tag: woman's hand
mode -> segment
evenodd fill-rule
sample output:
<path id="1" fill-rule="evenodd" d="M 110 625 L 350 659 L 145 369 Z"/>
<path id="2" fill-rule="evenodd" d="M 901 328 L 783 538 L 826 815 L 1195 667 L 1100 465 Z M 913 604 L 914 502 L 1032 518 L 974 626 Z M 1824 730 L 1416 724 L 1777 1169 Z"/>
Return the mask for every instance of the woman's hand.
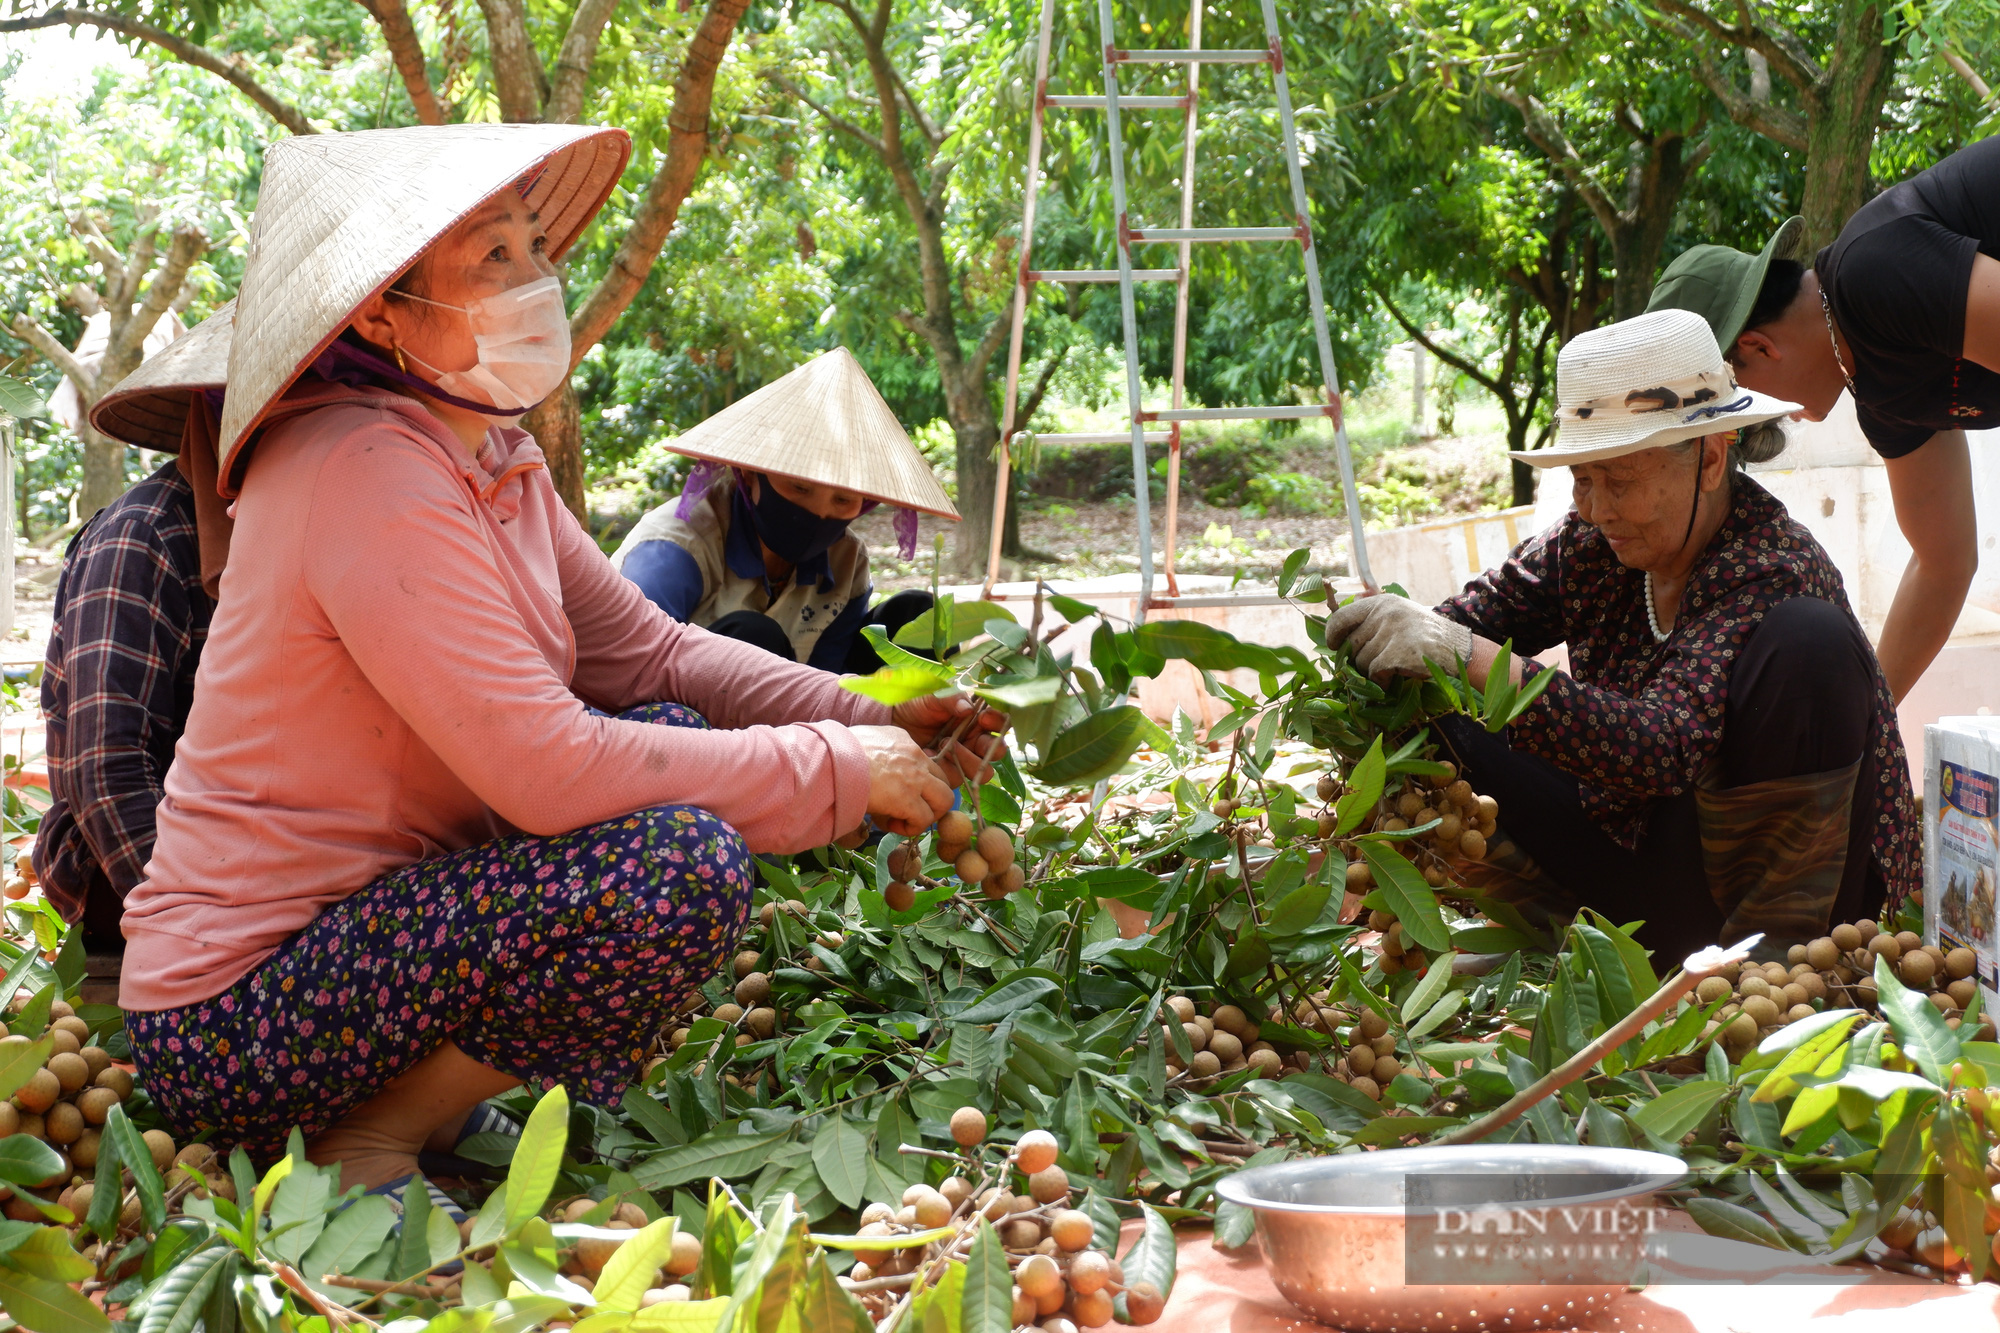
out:
<path id="1" fill-rule="evenodd" d="M 1009 724 L 1007 715 L 964 695 L 922 697 L 893 707 L 890 719 L 922 747 L 933 748 L 942 737 L 956 731 L 970 715 L 977 715 L 951 752 L 936 756 L 947 780 L 956 786 L 972 778 L 983 782 L 991 776 L 990 761 L 1006 754 L 999 738 Z"/>
<path id="2" fill-rule="evenodd" d="M 1328 618 L 1326 640 L 1329 647 L 1351 644 L 1356 662 L 1369 676 L 1391 675 L 1428 676 L 1428 661 L 1454 676 L 1473 655 L 1471 628 L 1458 624 L 1409 599 L 1392 594 L 1380 593 L 1357 599 L 1335 610 Z"/>
<path id="3" fill-rule="evenodd" d="M 857 726 L 849 729 L 868 757 L 870 783 L 867 810 L 879 827 L 912 838 L 925 831 L 953 806 L 953 792 L 936 765 L 904 730 L 895 726 Z"/>

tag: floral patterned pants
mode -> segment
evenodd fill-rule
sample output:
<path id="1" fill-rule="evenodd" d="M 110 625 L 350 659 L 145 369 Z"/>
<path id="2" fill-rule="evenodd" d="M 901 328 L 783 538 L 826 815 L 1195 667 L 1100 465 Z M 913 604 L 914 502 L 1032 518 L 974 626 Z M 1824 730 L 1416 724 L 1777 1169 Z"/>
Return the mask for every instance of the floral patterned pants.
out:
<path id="1" fill-rule="evenodd" d="M 448 1039 L 481 1063 L 542 1089 L 560 1082 L 585 1099 L 613 1105 L 679 1001 L 715 969 L 747 925 L 755 868 L 740 835 L 713 814 L 687 806 L 659 806 L 555 836 L 514 835 L 418 862 L 385 876 L 329 908 L 229 990 L 196 1004 L 128 1015 L 128 1032 L 142 1083 L 178 1136 L 216 1130 L 218 1141 L 276 1156 L 294 1124 L 309 1137 L 326 1129 Z M 664 725 L 705 726 L 698 714 L 676 704 L 653 704 L 621 715 Z"/>

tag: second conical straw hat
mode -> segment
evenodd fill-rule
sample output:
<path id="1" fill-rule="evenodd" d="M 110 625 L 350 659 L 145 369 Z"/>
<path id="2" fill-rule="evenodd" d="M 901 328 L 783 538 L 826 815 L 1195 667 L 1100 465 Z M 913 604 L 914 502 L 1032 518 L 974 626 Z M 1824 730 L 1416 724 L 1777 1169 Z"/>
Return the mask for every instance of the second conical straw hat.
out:
<path id="1" fill-rule="evenodd" d="M 579 236 L 613 189 L 631 152 L 624 130 L 559 124 L 464 124 L 297 136 L 278 141 L 268 149 L 237 310 L 220 436 L 220 487 L 234 494 L 239 451 L 260 418 L 315 357 L 346 327 L 358 306 L 390 284 L 435 241 L 501 190 L 517 187 L 546 230 L 550 258 L 559 258 Z"/>
<path id="2" fill-rule="evenodd" d="M 233 300 L 147 360 L 99 399 L 89 415 L 95 429 L 124 443 L 155 451 L 176 452 L 181 448 L 191 394 L 225 387 L 235 304 Z"/>
<path id="3" fill-rule="evenodd" d="M 956 520 L 960 517 L 936 476 L 854 356 L 844 347 L 829 351 L 759 389 L 666 443 L 666 447 L 693 457 L 852 491 L 879 501 Z"/>

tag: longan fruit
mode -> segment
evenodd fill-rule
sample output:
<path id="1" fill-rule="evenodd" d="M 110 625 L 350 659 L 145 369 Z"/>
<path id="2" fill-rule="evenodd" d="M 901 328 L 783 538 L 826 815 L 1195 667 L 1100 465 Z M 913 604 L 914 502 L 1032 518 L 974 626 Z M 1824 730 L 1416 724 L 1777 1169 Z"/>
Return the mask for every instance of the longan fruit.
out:
<path id="1" fill-rule="evenodd" d="M 72 1095 L 88 1085 L 90 1078 L 88 1066 L 80 1054 L 66 1052 L 53 1055 L 48 1062 L 47 1071 L 56 1076 L 63 1095 Z"/>
<path id="2" fill-rule="evenodd" d="M 979 885 L 982 896 L 989 901 L 999 901 L 1008 896 L 1005 876 L 1007 872 L 997 872 L 987 876 Z"/>
<path id="3" fill-rule="evenodd" d="M 81 1043 L 71 1032 L 60 1030 L 52 1030 L 45 1034 L 51 1045 L 53 1054 L 75 1054 L 81 1051 Z"/>
<path id="4" fill-rule="evenodd" d="M 1895 937 L 1886 933 L 1879 933 L 1869 940 L 1867 947 L 1872 954 L 1887 959 L 1893 967 L 1899 962 L 1902 952 L 1901 946 Z"/>
<path id="5" fill-rule="evenodd" d="M 1033 1255 L 1023 1262 L 1015 1273 L 1015 1282 L 1025 1294 L 1038 1301 L 1053 1293 L 1060 1293 L 1063 1286 L 1062 1271 L 1053 1259 L 1042 1255 Z"/>
<path id="6" fill-rule="evenodd" d="M 1054 1165 L 1061 1147 L 1054 1135 L 1047 1130 L 1037 1129 L 1023 1134 L 1017 1142 L 1015 1152 L 1016 1165 L 1022 1172 L 1031 1176 Z"/>
<path id="7" fill-rule="evenodd" d="M 732 1025 L 737 1023 L 744 1017 L 745 1011 L 742 1006 L 731 1002 L 717 1006 L 712 1016 L 723 1023 Z"/>
<path id="8" fill-rule="evenodd" d="M 738 981 L 733 992 L 737 1003 L 747 1009 L 761 1005 L 770 996 L 771 984 L 769 974 L 753 970 Z"/>
<path id="9" fill-rule="evenodd" d="M 744 1018 L 745 1026 L 750 1035 L 761 1040 L 772 1036 L 776 1027 L 776 1011 L 768 1007 L 761 1007 L 750 1010 Z"/>
<path id="10" fill-rule="evenodd" d="M 1096 1250 L 1087 1249 L 1077 1254 L 1071 1261 L 1067 1276 L 1070 1289 L 1080 1295 L 1085 1295 L 1099 1291 L 1110 1281 L 1110 1264 L 1108 1256 Z"/>
<path id="11" fill-rule="evenodd" d="M 1188 1074 L 1197 1081 L 1204 1081 L 1218 1075 L 1221 1071 L 1221 1063 L 1218 1057 L 1211 1052 L 1204 1050 L 1195 1053 L 1188 1063 Z"/>
<path id="12" fill-rule="evenodd" d="M 1882 929 L 1879 923 L 1871 919 L 1858 921 L 1853 925 L 1860 937 L 1860 944 L 1856 947 L 1866 947 Z"/>
<path id="13" fill-rule="evenodd" d="M 1971 949 L 1960 947 L 1953 949 L 1946 955 L 1945 970 L 1949 977 L 1955 980 L 1971 977 L 1976 967 L 1976 957 Z"/>
<path id="14" fill-rule="evenodd" d="M 954 1206 L 940 1192 L 929 1190 L 914 1203 L 916 1225 L 926 1230 L 944 1226 L 950 1221 Z"/>
<path id="15" fill-rule="evenodd" d="M 1396 1049 L 1396 1039 L 1394 1035 L 1385 1031 L 1382 1035 L 1375 1037 L 1370 1043 L 1378 1060 L 1385 1057 L 1393 1056 Z"/>
<path id="16" fill-rule="evenodd" d="M 1345 872 L 1345 886 L 1347 891 L 1362 894 L 1368 892 L 1373 886 L 1372 872 L 1366 860 L 1355 859 L 1347 864 Z"/>
<path id="17" fill-rule="evenodd" d="M 1760 1028 L 1772 1026 L 1778 1022 L 1780 1011 L 1778 1005 L 1767 995 L 1752 995 L 1743 1000 L 1742 1015 L 1750 1019 Z"/>
<path id="18" fill-rule="evenodd" d="M 737 953 L 732 960 L 732 971 L 734 978 L 738 981 L 757 971 L 760 956 L 757 951 L 745 949 Z"/>
<path id="19" fill-rule="evenodd" d="M 1696 987 L 1696 997 L 1704 1004 L 1709 1004 L 1731 995 L 1732 987 L 1727 980 L 1718 976 L 1709 976 L 1702 979 Z"/>
<path id="20" fill-rule="evenodd" d="M 1768 996 L 1772 991 L 1767 979 L 1760 975 L 1744 977 L 1738 984 L 1738 991 L 1744 998 Z"/>
<path id="21" fill-rule="evenodd" d="M 972 1196 L 972 1186 L 964 1177 L 953 1175 L 939 1184 L 938 1191 L 952 1206 L 955 1210 Z"/>
<path id="22" fill-rule="evenodd" d="M 1231 1004 L 1217 1005 L 1210 1019 L 1219 1030 L 1240 1037 L 1243 1030 L 1249 1023 L 1247 1014 L 1238 1006 Z"/>
<path id="23" fill-rule="evenodd" d="M 108 1052 L 98 1046 L 84 1046 L 80 1052 L 88 1067 L 93 1080 L 107 1068 L 111 1067 L 112 1060 Z"/>
<path id="24" fill-rule="evenodd" d="M 55 1019 L 50 1025 L 51 1032 L 58 1031 L 66 1032 L 77 1040 L 80 1046 L 89 1041 L 90 1033 L 88 1024 L 79 1017 L 71 1014 Z"/>
<path id="25" fill-rule="evenodd" d="M 1949 1016 L 1957 1012 L 1958 1007 L 1947 992 L 1932 992 L 1926 998 L 1941 1014 Z"/>
<path id="26" fill-rule="evenodd" d="M 1830 941 L 1840 953 L 1847 953 L 1861 948 L 1864 941 L 1859 929 L 1854 924 L 1842 924 L 1834 926 L 1830 934 Z"/>
<path id="27" fill-rule="evenodd" d="M 22 1111 L 40 1116 L 53 1106 L 62 1094 L 62 1087 L 57 1075 L 46 1067 L 36 1071 L 29 1081 L 15 1093 L 14 1099 Z"/>
<path id="28" fill-rule="evenodd" d="M 76 1099 L 76 1106 L 84 1121 L 91 1125 L 101 1125 L 105 1123 L 112 1108 L 120 1101 L 112 1090 L 100 1087 L 91 1087 L 83 1091 Z"/>
<path id="29" fill-rule="evenodd" d="M 19 1128 L 17 1132 L 28 1137 L 39 1139 L 44 1138 L 44 1120 L 42 1115 L 33 1113 L 19 1113 Z"/>
<path id="30" fill-rule="evenodd" d="M 1757 1038 L 1760 1025 L 1756 1018 L 1748 1012 L 1742 1012 L 1737 1014 L 1723 1030 L 1722 1034 L 1725 1045 L 1738 1048 L 1750 1046 Z"/>
<path id="31" fill-rule="evenodd" d="M 1458 813 L 1448 811 L 1439 816 L 1439 824 L 1432 836 L 1437 845 L 1448 848 L 1456 844 L 1467 829 Z"/>
<path id="32" fill-rule="evenodd" d="M 1920 936 L 1915 931 L 1896 931 L 1894 938 L 1903 952 L 1907 953 L 1924 947 Z"/>
<path id="33" fill-rule="evenodd" d="M 1088 1247 L 1094 1239 L 1095 1229 L 1090 1217 L 1079 1210 L 1065 1209 L 1054 1213 L 1049 1220 L 1049 1233 L 1061 1249 L 1068 1252 L 1080 1251 Z"/>
<path id="34" fill-rule="evenodd" d="M 176 1149 L 172 1138 L 166 1131 L 156 1129 L 145 1131 L 143 1139 L 151 1154 L 155 1167 L 162 1172 L 167 1171 L 174 1160 Z"/>
<path id="35" fill-rule="evenodd" d="M 1424 807 L 1424 799 L 1418 792 L 1406 791 L 1398 798 L 1395 809 L 1397 816 L 1411 824 L 1418 822 L 1417 816 Z"/>
<path id="36" fill-rule="evenodd" d="M 1468 859 L 1477 861 L 1484 859 L 1487 853 L 1487 846 L 1485 836 L 1477 830 L 1468 830 L 1461 835 L 1459 846 L 1460 853 Z"/>
<path id="37" fill-rule="evenodd" d="M 1389 1026 L 1387 1019 L 1370 1008 L 1362 1014 L 1358 1021 L 1361 1036 L 1370 1041 L 1376 1040 L 1388 1034 Z"/>
<path id="38" fill-rule="evenodd" d="M 996 1223 L 1010 1214 L 1012 1210 L 1012 1197 L 1007 1191 L 997 1188 L 990 1188 L 978 1195 L 977 1204 L 978 1212 L 988 1220 Z"/>
<path id="39" fill-rule="evenodd" d="M 1370 1076 L 1376 1080 L 1378 1084 L 1385 1087 L 1404 1071 L 1400 1061 L 1392 1056 L 1378 1056 L 1370 1072 Z"/>
<path id="40" fill-rule="evenodd" d="M 1128 1285 L 1125 1292 L 1128 1322 L 1134 1325 L 1147 1325 L 1157 1322 L 1164 1313 L 1165 1298 L 1155 1285 L 1149 1282 L 1139 1281 Z"/>
<path id="41" fill-rule="evenodd" d="M 1244 1053 L 1241 1039 L 1228 1031 L 1217 1031 L 1209 1040 L 1206 1049 L 1215 1055 L 1226 1066 L 1232 1065 L 1241 1060 Z"/>
<path id="42" fill-rule="evenodd" d="M 1012 1218 L 1000 1226 L 1004 1248 L 1017 1251 L 1032 1251 L 1040 1244 L 1042 1237 L 1040 1223 L 1033 1218 Z"/>
<path id="43" fill-rule="evenodd" d="M 1807 961 L 1807 946 L 1802 944 L 1796 944 L 1788 948 L 1786 959 L 1788 964 L 1796 965 Z"/>
<path id="44" fill-rule="evenodd" d="M 954 1112 L 950 1120 L 950 1132 L 953 1139 L 959 1146 L 966 1148 L 976 1147 L 985 1140 L 988 1130 L 987 1116 L 976 1107 L 964 1106 Z"/>
<path id="45" fill-rule="evenodd" d="M 1960 1010 L 1969 1008 L 1974 997 L 1978 992 L 1978 982 L 1969 976 L 1953 980 L 1947 989 L 1949 996 Z"/>
<path id="46" fill-rule="evenodd" d="M 1784 1022 L 1788 1024 L 1798 1022 L 1804 1019 L 1812 1017 L 1816 1012 L 1809 1004 L 1801 1003 L 1792 1007 L 1784 1016 Z"/>
<path id="47" fill-rule="evenodd" d="M 1323 803 L 1334 801 L 1340 791 L 1340 784 L 1332 773 L 1321 774 L 1315 785 L 1315 792 L 1319 800 Z"/>
<path id="48" fill-rule="evenodd" d="M 911 884 L 898 880 L 889 882 L 883 890 L 884 903 L 890 911 L 899 913 L 912 910 L 917 892 Z"/>
<path id="49" fill-rule="evenodd" d="M 1002 828 L 990 824 L 977 835 L 975 848 L 994 871 L 1003 870 L 1014 863 L 1015 850 L 1011 840 Z"/>
<path id="50" fill-rule="evenodd" d="M 1075 1294 L 1064 1307 L 1076 1324 L 1083 1328 L 1095 1328 L 1105 1326 L 1112 1321 L 1114 1313 L 1113 1303 L 1109 1292 L 1100 1290 L 1087 1294 Z"/>
<path id="51" fill-rule="evenodd" d="M 1193 1022 L 1187 1022 L 1180 1025 L 1193 1051 L 1199 1052 L 1206 1048 L 1208 1038 L 1208 1033 L 1200 1024 Z"/>
<path id="52" fill-rule="evenodd" d="M 1918 947 L 1904 954 L 1898 964 L 1898 973 L 1905 986 L 1922 987 L 1929 985 L 1936 971 L 1936 963 L 1927 952 Z"/>
<path id="53" fill-rule="evenodd" d="M 1380 1085 L 1371 1078 L 1364 1075 L 1352 1077 L 1349 1081 L 1350 1086 L 1355 1090 L 1372 1101 L 1380 1101 L 1381 1097 Z"/>
<path id="54" fill-rule="evenodd" d="M 864 1208 L 859 1218 L 859 1225 L 864 1228 L 873 1223 L 893 1221 L 895 1210 L 885 1203 L 877 1201 L 869 1204 Z"/>
<path id="55" fill-rule="evenodd" d="M 23 1118 L 22 1113 L 9 1101 L 0 1101 L 0 1139 L 20 1132 Z"/>
<path id="56" fill-rule="evenodd" d="M 995 878 L 1000 897 L 1005 897 L 1019 891 L 1025 884 L 1025 873 L 1019 864 L 1011 864 Z"/>
<path id="57" fill-rule="evenodd" d="M 967 884 L 977 883 L 985 879 L 991 872 L 991 868 L 986 860 L 978 851 L 969 849 L 960 854 L 953 864 L 959 878 Z"/>
<path id="58" fill-rule="evenodd" d="M 1806 1004 L 1810 997 L 1803 986 L 1795 981 L 1783 987 L 1773 998 L 1780 1008 L 1789 1010 Z"/>
<path id="59" fill-rule="evenodd" d="M 938 841 L 960 846 L 970 846 L 975 832 L 972 819 L 962 810 L 950 810 L 939 819 L 936 826 Z"/>
<path id="60" fill-rule="evenodd" d="M 49 1143 L 66 1146 L 75 1143 L 81 1136 L 86 1128 L 83 1115 L 74 1104 L 67 1102 L 56 1102 L 45 1115 L 44 1134 Z"/>
<path id="61" fill-rule="evenodd" d="M 1829 993 L 1824 979 L 1818 972 L 1807 972 L 1798 978 L 1792 985 L 1802 991 L 1807 1001 L 1825 999 Z"/>
<path id="62" fill-rule="evenodd" d="M 1350 1069 L 1356 1074 L 1365 1075 L 1371 1072 L 1377 1057 L 1372 1048 L 1365 1044 L 1359 1044 L 1350 1049 L 1346 1057 Z"/>
<path id="63" fill-rule="evenodd" d="M 1185 1023 L 1191 1021 L 1197 1014 L 1196 1006 L 1190 998 L 1184 995 L 1172 995 L 1165 1002 L 1166 1008 L 1172 1011 L 1180 1022 Z"/>

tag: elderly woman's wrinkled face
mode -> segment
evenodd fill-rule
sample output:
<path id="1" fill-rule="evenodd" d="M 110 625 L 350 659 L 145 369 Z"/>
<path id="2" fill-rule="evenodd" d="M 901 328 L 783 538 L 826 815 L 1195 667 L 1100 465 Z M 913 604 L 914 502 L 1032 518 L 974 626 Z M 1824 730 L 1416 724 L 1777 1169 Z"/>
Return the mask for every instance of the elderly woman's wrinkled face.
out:
<path id="1" fill-rule="evenodd" d="M 1573 501 L 1578 516 L 1601 531 L 1620 563 L 1639 570 L 1662 570 L 1680 554 L 1687 539 L 1698 487 L 1705 494 L 1726 485 L 1727 434 L 1703 437 L 1698 448 L 1654 448 L 1602 462 L 1573 466 Z"/>
<path id="2" fill-rule="evenodd" d="M 537 217 L 513 191 L 504 191 L 435 242 L 417 263 L 403 287 L 425 301 L 402 300 L 386 293 L 373 298 L 358 310 L 353 324 L 363 337 L 383 348 L 402 348 L 442 372 L 471 369 L 479 358 L 469 322 L 463 315 L 437 306 L 463 306 L 556 273 L 546 253 L 548 240 Z"/>

